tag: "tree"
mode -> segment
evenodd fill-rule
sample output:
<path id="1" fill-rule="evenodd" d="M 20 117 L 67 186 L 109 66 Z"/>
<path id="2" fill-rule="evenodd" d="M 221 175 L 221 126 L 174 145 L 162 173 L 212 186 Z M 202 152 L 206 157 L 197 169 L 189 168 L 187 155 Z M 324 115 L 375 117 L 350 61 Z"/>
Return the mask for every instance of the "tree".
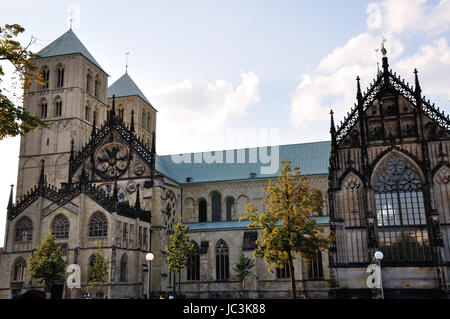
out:
<path id="1" fill-rule="evenodd" d="M 32 255 L 30 262 L 30 276 L 35 279 L 38 279 L 40 283 L 44 283 L 45 290 L 49 291 L 51 287 L 61 279 L 64 278 L 65 263 L 62 257 L 63 256 L 62 247 L 56 243 L 56 238 L 49 231 L 45 238 L 34 253 Z"/>
<path id="2" fill-rule="evenodd" d="M 180 222 L 174 225 L 174 231 L 172 235 L 170 235 L 170 245 L 165 247 L 168 252 L 168 256 L 167 260 L 169 264 L 169 270 L 174 273 L 174 279 L 178 272 L 179 278 L 179 292 L 181 291 L 180 286 L 181 278 L 181 270 L 188 265 L 189 259 L 192 254 L 194 250 L 194 245 L 191 241 L 190 237 L 188 233 L 189 226 Z M 174 295 L 175 293 L 175 282 L 174 284 Z"/>
<path id="3" fill-rule="evenodd" d="M 13 77 L 18 80 L 21 85 L 21 89 L 26 90 L 34 80 L 41 84 L 45 84 L 42 75 L 36 72 L 36 68 L 32 64 L 30 60 L 32 58 L 38 57 L 38 55 L 28 50 L 29 46 L 35 41 L 33 37 L 29 44 L 24 48 L 16 38 L 20 34 L 26 30 L 18 24 L 8 25 L 7 23 L 4 27 L 0 26 L 0 61 L 9 61 L 14 67 L 16 76 Z M 42 126 L 46 127 L 48 125 L 35 116 L 29 113 L 22 106 L 16 105 L 7 97 L 0 88 L 0 140 L 10 136 L 22 135 L 34 129 L 38 126 Z M 2 78 L 5 74 L 2 65 L 0 65 L 0 83 L 2 82 Z"/>
<path id="4" fill-rule="evenodd" d="M 273 182 L 269 180 L 268 186 L 263 189 L 265 196 L 263 202 L 267 211 L 259 215 L 256 208 L 250 203 L 245 206 L 246 214 L 239 220 L 250 220 L 249 228 L 262 228 L 262 236 L 257 239 L 257 247 L 254 251 L 254 257 L 264 257 L 265 262 L 269 264 L 269 272 L 273 272 L 274 266 L 282 268 L 287 264 L 290 272 L 292 299 L 297 297 L 295 277 L 293 261 L 298 253 L 305 262 L 313 260 L 318 249 L 326 250 L 331 240 L 331 236 L 324 236 L 322 229 L 318 227 L 316 222 L 310 215 L 317 215 L 317 211 L 323 204 L 317 195 L 318 190 L 308 185 L 305 176 L 300 176 L 299 167 L 291 167 L 291 162 L 284 159 L 281 163 L 280 176 Z"/>
<path id="5" fill-rule="evenodd" d="M 255 264 L 255 260 L 253 258 L 245 256 L 242 250 L 238 261 L 233 269 L 237 274 L 238 278 L 242 281 L 242 288 L 245 289 L 245 281 L 250 274 L 251 273 L 251 269 L 253 268 Z"/>
<path id="6" fill-rule="evenodd" d="M 88 268 L 89 272 L 89 280 L 87 290 L 89 291 L 94 288 L 97 289 L 103 284 L 107 281 L 108 269 L 110 262 L 108 258 L 104 257 L 103 248 L 103 244 L 100 240 L 98 243 L 98 249 L 94 253 Z"/>

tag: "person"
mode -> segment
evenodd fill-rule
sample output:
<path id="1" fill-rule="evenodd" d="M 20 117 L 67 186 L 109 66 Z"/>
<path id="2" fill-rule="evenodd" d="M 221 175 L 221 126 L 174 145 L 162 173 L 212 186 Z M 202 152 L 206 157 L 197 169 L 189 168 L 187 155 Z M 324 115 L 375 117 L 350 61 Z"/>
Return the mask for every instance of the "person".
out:
<path id="1" fill-rule="evenodd" d="M 160 299 L 165 299 L 165 298 L 164 294 L 161 294 L 159 298 Z"/>
<path id="2" fill-rule="evenodd" d="M 169 295 L 169 299 L 175 299 L 174 295 L 171 293 Z"/>

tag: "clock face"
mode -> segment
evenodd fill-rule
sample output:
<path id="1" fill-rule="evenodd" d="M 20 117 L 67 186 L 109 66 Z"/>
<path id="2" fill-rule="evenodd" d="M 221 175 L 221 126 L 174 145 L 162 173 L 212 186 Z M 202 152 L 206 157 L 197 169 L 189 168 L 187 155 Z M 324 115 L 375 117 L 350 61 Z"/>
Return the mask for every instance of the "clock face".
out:
<path id="1" fill-rule="evenodd" d="M 112 142 L 105 145 L 100 148 L 95 157 L 95 169 L 97 174 L 106 179 L 111 179 L 116 178 L 122 175 L 126 170 L 129 164 L 129 152 L 128 148 L 124 145 L 120 143 L 116 142 Z"/>

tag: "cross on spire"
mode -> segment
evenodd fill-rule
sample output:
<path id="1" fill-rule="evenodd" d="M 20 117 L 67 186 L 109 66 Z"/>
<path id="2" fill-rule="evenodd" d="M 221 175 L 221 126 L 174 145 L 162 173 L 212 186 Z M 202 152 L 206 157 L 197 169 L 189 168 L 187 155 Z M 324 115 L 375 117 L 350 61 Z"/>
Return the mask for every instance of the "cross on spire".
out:
<path id="1" fill-rule="evenodd" d="M 126 54 L 126 72 L 127 74 L 128 64 L 128 55 L 131 53 L 129 52 L 124 53 Z"/>

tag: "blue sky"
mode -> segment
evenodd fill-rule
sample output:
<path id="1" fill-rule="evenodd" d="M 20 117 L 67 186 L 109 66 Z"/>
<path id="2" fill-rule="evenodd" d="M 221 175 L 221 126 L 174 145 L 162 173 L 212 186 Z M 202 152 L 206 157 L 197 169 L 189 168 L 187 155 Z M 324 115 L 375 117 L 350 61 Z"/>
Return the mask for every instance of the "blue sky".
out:
<path id="1" fill-rule="evenodd" d="M 38 51 L 65 32 L 68 28 L 69 6 L 75 9 L 73 15 L 73 30 L 109 76 L 110 85 L 125 72 L 125 52 L 129 52 L 129 73 L 147 97 L 158 110 L 157 139 L 158 153 L 164 154 L 261 145 L 264 141 L 239 141 L 229 144 L 222 139 L 226 130 L 244 128 L 277 128 L 280 135 L 268 144 L 284 144 L 329 140 L 329 108 L 334 107 L 338 123 L 354 103 L 356 92 L 355 78 L 359 74 L 364 88 L 376 75 L 377 50 L 384 35 L 391 67 L 412 84 L 414 67 L 418 68 L 424 94 L 448 113 L 450 94 L 450 42 L 450 0 L 310 1 L 207 1 L 193 0 L 183 1 L 2 1 L 0 5 L 0 23 L 18 23 L 27 29 L 21 38 L 24 44 L 32 36 L 39 39 L 31 48 Z M 0 141 L 0 151 L 3 155 L 0 161 L 0 247 L 4 236 L 5 209 L 9 194 L 9 185 L 16 183 L 19 138 Z"/>

